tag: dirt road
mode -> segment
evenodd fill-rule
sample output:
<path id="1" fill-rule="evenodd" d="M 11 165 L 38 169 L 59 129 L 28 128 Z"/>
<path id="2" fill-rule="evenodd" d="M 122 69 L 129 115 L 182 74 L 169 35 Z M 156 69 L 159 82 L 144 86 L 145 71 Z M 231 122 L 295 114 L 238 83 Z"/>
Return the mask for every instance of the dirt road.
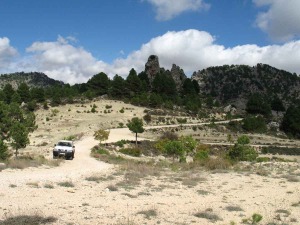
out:
<path id="1" fill-rule="evenodd" d="M 31 182 L 57 182 L 63 180 L 75 180 L 92 173 L 105 170 L 111 168 L 112 166 L 103 162 L 98 161 L 90 157 L 90 149 L 98 143 L 93 137 L 86 137 L 81 140 L 76 142 L 75 143 L 76 148 L 75 156 L 74 160 L 66 160 L 58 167 L 51 168 L 49 167 L 29 168 L 22 170 L 7 169 L 1 172 L 0 173 L 0 195 L 6 187 L 12 184 L 19 185 L 25 184 Z"/>

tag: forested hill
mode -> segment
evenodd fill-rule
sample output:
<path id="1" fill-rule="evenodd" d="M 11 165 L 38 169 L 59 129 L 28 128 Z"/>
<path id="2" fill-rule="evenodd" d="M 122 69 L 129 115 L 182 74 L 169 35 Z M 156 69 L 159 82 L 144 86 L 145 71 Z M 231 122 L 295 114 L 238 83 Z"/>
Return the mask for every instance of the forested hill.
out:
<path id="1" fill-rule="evenodd" d="M 201 93 L 210 95 L 218 99 L 223 103 L 229 102 L 242 101 L 248 98 L 251 94 L 258 93 L 266 97 L 271 98 L 276 96 L 288 103 L 292 102 L 300 98 L 300 77 L 295 74 L 290 73 L 286 71 L 277 69 L 268 65 L 262 64 L 258 64 L 252 67 L 244 65 L 228 65 L 212 67 L 196 72 L 192 75 L 192 79 L 197 81 L 200 87 L 200 91 Z"/>
<path id="2" fill-rule="evenodd" d="M 17 88 L 21 83 L 25 83 L 30 87 L 44 88 L 46 87 L 53 86 L 58 84 L 59 85 L 63 84 L 63 82 L 55 80 L 49 77 L 43 73 L 35 72 L 26 73 L 24 72 L 15 72 L 17 73 L 5 74 L 0 75 L 0 89 L 2 89 L 6 84 L 10 84 L 15 88 Z"/>

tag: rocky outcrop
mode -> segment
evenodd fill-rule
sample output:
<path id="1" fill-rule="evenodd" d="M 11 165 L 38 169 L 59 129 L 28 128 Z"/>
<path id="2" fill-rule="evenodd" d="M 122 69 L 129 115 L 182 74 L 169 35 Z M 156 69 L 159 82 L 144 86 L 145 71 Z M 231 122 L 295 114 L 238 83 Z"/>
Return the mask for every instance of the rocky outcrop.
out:
<path id="1" fill-rule="evenodd" d="M 238 109 L 245 107 L 245 104 L 250 95 L 254 93 L 258 93 L 266 97 L 271 97 L 277 96 L 282 100 L 287 103 L 294 99 L 300 99 L 300 78 L 296 75 L 283 70 L 280 70 L 265 64 L 257 64 L 256 66 L 236 65 L 228 65 L 212 67 L 193 73 L 191 79 L 197 81 L 199 85 L 201 94 L 210 95 L 225 104 L 229 103 L 234 104 Z"/>
<path id="2" fill-rule="evenodd" d="M 173 63 L 171 70 L 171 75 L 174 80 L 176 85 L 177 91 L 180 91 L 182 87 L 183 83 L 187 77 L 186 76 L 183 70 L 178 66 L 174 64 Z"/>
<path id="3" fill-rule="evenodd" d="M 16 89 L 21 83 L 25 83 L 30 87 L 34 87 L 43 88 L 51 86 L 59 85 L 63 85 L 64 83 L 60 81 L 55 80 L 49 77 L 43 73 L 35 72 L 26 73 L 24 72 L 15 72 L 17 73 L 6 74 L 0 75 L 0 89 L 4 87 L 7 83 L 11 84 L 14 89 Z"/>
<path id="4" fill-rule="evenodd" d="M 154 55 L 150 55 L 152 56 L 149 56 L 147 63 L 145 65 L 145 72 L 147 75 L 150 83 L 151 85 L 153 81 L 155 76 L 160 72 L 160 68 L 158 56 Z"/>

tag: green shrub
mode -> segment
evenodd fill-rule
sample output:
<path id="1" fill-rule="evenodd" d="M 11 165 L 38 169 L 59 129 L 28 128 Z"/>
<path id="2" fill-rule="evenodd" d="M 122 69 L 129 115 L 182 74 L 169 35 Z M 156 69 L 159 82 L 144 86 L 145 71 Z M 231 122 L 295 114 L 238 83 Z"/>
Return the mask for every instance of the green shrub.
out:
<path id="1" fill-rule="evenodd" d="M 239 137 L 236 144 L 232 147 L 230 149 L 228 153 L 228 157 L 232 160 L 237 161 L 255 161 L 258 156 L 258 154 L 253 147 L 249 146 L 250 140 L 246 135 L 243 135 Z"/>
<path id="2" fill-rule="evenodd" d="M 125 140 L 121 140 L 119 141 L 118 141 L 114 144 L 117 146 L 122 148 L 124 145 L 125 144 L 128 142 Z"/>
<path id="3" fill-rule="evenodd" d="M 255 160 L 258 162 L 269 162 L 270 160 L 270 158 L 266 157 L 259 157 Z"/>
<path id="4" fill-rule="evenodd" d="M 187 119 L 185 118 L 178 118 L 176 119 L 178 123 L 182 124 L 187 123 Z"/>
<path id="5" fill-rule="evenodd" d="M 118 112 L 123 113 L 124 113 L 124 108 L 123 108 Z"/>
<path id="6" fill-rule="evenodd" d="M 292 148 L 282 147 L 273 146 L 269 146 L 267 147 L 263 147 L 261 151 L 262 154 L 271 154 L 275 155 L 273 154 L 286 155 L 300 155 L 300 148 L 294 148 L 296 147 Z"/>
<path id="7" fill-rule="evenodd" d="M 242 124 L 243 129 L 244 129 L 249 132 L 254 132 L 263 133 L 267 131 L 267 128 L 265 120 L 262 116 L 257 116 L 259 117 L 253 116 L 249 116 L 244 119 L 243 120 L 243 126 Z"/>
<path id="8" fill-rule="evenodd" d="M 143 118 L 146 123 L 150 123 L 152 118 L 151 119 L 151 115 L 150 114 L 146 114 Z"/>
<path id="9" fill-rule="evenodd" d="M 119 152 L 121 152 L 121 153 L 135 157 L 139 157 L 141 154 L 141 150 L 137 148 L 127 148 L 123 149 L 120 149 Z"/>
<path id="10" fill-rule="evenodd" d="M 229 150 L 228 155 L 231 160 L 238 161 L 255 161 L 258 156 L 258 154 L 255 149 L 250 146 L 246 145 L 236 144 Z"/>
<path id="11" fill-rule="evenodd" d="M 8 153 L 8 149 L 5 143 L 1 140 L 0 141 L 0 161 L 3 161 L 9 158 L 10 156 L 9 151 Z"/>
<path id="12" fill-rule="evenodd" d="M 96 111 L 97 113 L 96 108 L 93 107 L 91 110 L 91 113 L 96 113 Z"/>
<path id="13" fill-rule="evenodd" d="M 112 105 L 106 105 L 105 108 L 108 109 L 112 108 Z"/>
<path id="14" fill-rule="evenodd" d="M 109 151 L 105 149 L 100 148 L 96 150 L 96 153 L 103 155 L 109 155 Z"/>
<path id="15" fill-rule="evenodd" d="M 76 137 L 75 135 L 71 135 L 63 138 L 65 140 L 73 141 L 77 138 Z"/>
<path id="16" fill-rule="evenodd" d="M 204 161 L 208 159 L 209 157 L 209 156 L 208 152 L 204 150 L 200 150 L 199 152 L 198 150 L 194 156 L 194 161 Z"/>

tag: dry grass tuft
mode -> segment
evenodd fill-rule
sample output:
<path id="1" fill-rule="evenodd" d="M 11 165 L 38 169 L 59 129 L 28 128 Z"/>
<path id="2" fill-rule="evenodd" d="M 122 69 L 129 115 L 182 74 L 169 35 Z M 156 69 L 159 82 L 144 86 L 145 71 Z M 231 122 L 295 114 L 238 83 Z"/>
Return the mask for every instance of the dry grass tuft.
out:
<path id="1" fill-rule="evenodd" d="M 56 222 L 57 220 L 57 218 L 51 216 L 49 217 L 45 217 L 38 214 L 34 214 L 36 215 L 25 215 L 11 216 L 7 217 L 3 220 L 0 221 L 0 225 L 15 225 L 30 224 L 34 225 L 41 224 L 52 224 Z"/>
<path id="2" fill-rule="evenodd" d="M 147 219 L 151 219 L 151 217 L 156 217 L 157 215 L 157 210 L 155 209 L 151 209 L 147 210 L 143 210 L 136 213 L 138 214 L 145 215 L 143 216 Z"/>
<path id="3" fill-rule="evenodd" d="M 38 167 L 44 165 L 55 167 L 59 166 L 63 160 L 60 159 L 56 160 L 49 160 L 42 156 L 41 155 L 37 156 L 25 155 L 27 156 L 22 156 L 18 158 L 14 158 L 6 162 L 6 168 L 19 169 L 24 169 L 30 167 Z"/>

